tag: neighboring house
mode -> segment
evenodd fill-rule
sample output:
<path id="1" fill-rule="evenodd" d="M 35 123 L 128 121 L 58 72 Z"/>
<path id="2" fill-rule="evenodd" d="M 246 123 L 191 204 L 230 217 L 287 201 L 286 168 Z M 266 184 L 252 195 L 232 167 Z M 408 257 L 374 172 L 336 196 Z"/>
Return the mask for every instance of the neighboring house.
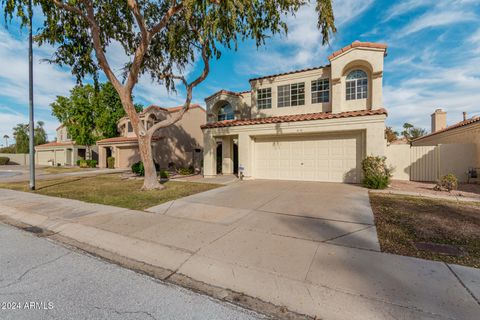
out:
<path id="1" fill-rule="evenodd" d="M 360 182 L 361 172 L 361 161 L 368 155 L 384 156 L 386 151 L 385 122 L 387 111 L 383 108 L 382 95 L 382 83 L 384 59 L 387 45 L 367 42 L 355 42 L 329 56 L 330 65 L 249 79 L 251 90 L 243 92 L 220 91 L 205 99 L 207 106 L 207 123 L 202 127 L 204 135 L 204 173 L 206 177 L 240 172 L 244 177 L 251 178 L 344 182 Z"/>
<path id="2" fill-rule="evenodd" d="M 67 131 L 67 129 L 62 123 L 56 130 L 56 140 L 57 141 L 35 146 L 36 156 L 36 164 L 41 165 L 75 165 L 78 159 L 85 159 L 87 155 L 86 146 L 76 144 L 75 141 L 72 141 Z M 96 160 L 97 155 L 94 147 L 92 147 L 92 158 Z"/>
<path id="3" fill-rule="evenodd" d="M 412 141 L 412 146 L 435 146 L 441 144 L 476 144 L 476 161 L 475 159 L 476 166 L 480 168 L 480 116 L 475 117 L 468 119 L 466 113 L 463 113 L 463 120 L 450 126 L 447 126 L 446 119 L 446 112 L 441 109 L 437 109 L 431 116 L 431 133 Z"/>
<path id="4" fill-rule="evenodd" d="M 186 167 L 193 166 L 200 169 L 201 165 L 203 142 L 203 136 L 200 126 L 205 124 L 205 110 L 199 105 L 191 105 L 190 109 L 185 113 L 180 121 L 166 128 L 161 129 L 156 132 L 152 140 L 152 144 L 154 161 L 162 168 L 166 168 L 172 164 L 178 167 Z M 117 125 L 120 136 L 97 141 L 97 145 L 99 149 L 99 167 L 106 167 L 108 157 L 115 157 L 115 168 L 129 168 L 135 163 L 141 160 L 138 145 L 138 140 L 128 117 L 124 117 L 119 120 Z M 165 108 L 153 105 L 145 109 L 140 114 L 140 119 L 144 124 L 149 129 L 153 124 L 166 119 L 176 112 L 180 111 L 183 107 Z"/>

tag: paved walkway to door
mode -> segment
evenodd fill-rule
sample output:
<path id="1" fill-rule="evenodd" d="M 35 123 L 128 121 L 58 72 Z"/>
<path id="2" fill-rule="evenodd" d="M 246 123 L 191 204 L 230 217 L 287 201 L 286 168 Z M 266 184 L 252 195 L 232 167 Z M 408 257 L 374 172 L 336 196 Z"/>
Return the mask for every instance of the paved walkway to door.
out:
<path id="1" fill-rule="evenodd" d="M 307 182 L 259 181 L 243 181 L 150 208 L 150 213 L 0 189 L 0 215 L 42 227 L 69 238 L 109 252 L 170 270 L 164 277 L 169 279 L 177 274 L 185 275 L 198 281 L 218 287 L 231 289 L 298 312 L 325 319 L 476 319 L 480 313 L 480 270 L 380 252 L 367 192 L 364 188 L 353 185 Z"/>

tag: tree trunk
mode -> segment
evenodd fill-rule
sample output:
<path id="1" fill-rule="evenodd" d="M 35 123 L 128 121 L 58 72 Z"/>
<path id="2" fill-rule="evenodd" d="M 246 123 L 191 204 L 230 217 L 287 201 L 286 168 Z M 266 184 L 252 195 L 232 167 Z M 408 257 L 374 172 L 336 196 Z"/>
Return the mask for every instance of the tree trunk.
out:
<path id="1" fill-rule="evenodd" d="M 157 190 L 165 188 L 160 183 L 157 174 L 153 159 L 151 141 L 152 136 L 148 134 L 144 136 L 139 136 L 138 140 L 139 144 L 139 150 L 142 161 L 144 165 L 145 176 L 144 177 L 144 183 L 141 190 Z"/>

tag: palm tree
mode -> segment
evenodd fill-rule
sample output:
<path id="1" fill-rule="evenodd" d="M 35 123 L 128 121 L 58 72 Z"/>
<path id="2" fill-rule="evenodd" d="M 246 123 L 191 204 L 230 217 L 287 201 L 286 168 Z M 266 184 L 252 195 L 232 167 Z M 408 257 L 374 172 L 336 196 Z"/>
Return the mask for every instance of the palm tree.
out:
<path id="1" fill-rule="evenodd" d="M 8 140 L 10 137 L 6 134 L 2 137 L 5 139 L 6 147 L 8 147 Z"/>

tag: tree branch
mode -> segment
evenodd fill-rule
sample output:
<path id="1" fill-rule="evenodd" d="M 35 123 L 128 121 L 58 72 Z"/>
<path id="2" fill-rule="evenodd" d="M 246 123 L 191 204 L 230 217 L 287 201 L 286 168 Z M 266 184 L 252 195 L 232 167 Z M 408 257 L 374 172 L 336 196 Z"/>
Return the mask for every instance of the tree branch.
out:
<path id="1" fill-rule="evenodd" d="M 173 4 L 161 20 L 149 30 L 152 37 L 166 26 L 171 17 L 183 9 L 183 3 L 181 3 L 177 5 L 175 5 L 176 1 L 174 1 Z"/>
<path id="2" fill-rule="evenodd" d="M 181 110 L 175 113 L 175 116 L 171 116 L 165 120 L 157 123 L 148 129 L 147 134 L 151 136 L 158 130 L 169 126 L 174 124 L 180 120 L 183 116 L 185 112 L 189 110 L 192 98 L 193 89 L 198 85 L 205 80 L 208 75 L 210 70 L 209 61 L 207 53 L 208 47 L 208 43 L 203 41 L 203 40 L 200 36 L 200 41 L 202 44 L 202 59 L 204 63 L 204 67 L 202 72 L 195 80 L 190 83 L 187 82 L 183 76 L 168 75 L 171 77 L 178 79 L 182 81 L 186 88 L 187 96 L 184 104 Z"/>

